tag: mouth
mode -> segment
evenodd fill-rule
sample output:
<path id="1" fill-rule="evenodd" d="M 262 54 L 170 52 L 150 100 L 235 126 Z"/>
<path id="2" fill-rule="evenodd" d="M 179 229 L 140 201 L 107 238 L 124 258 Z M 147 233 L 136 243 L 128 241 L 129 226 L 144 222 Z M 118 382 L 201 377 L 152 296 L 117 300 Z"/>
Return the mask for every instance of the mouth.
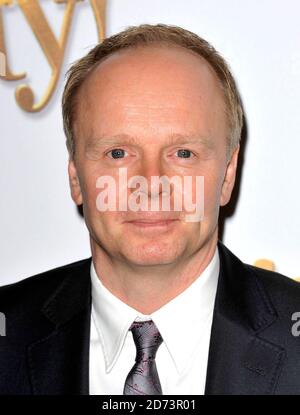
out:
<path id="1" fill-rule="evenodd" d="M 126 223 L 130 223 L 132 225 L 148 227 L 162 226 L 166 226 L 170 225 L 175 222 L 178 222 L 178 219 L 157 220 L 148 220 L 150 219 L 143 220 L 140 219 L 136 220 L 129 221 Z"/>
<path id="2" fill-rule="evenodd" d="M 151 229 L 155 228 L 164 229 L 172 227 L 175 223 L 179 222 L 179 219 L 150 219 L 148 218 L 144 219 L 140 218 L 134 220 L 126 221 L 127 224 L 132 225 L 139 228 L 151 228 Z"/>

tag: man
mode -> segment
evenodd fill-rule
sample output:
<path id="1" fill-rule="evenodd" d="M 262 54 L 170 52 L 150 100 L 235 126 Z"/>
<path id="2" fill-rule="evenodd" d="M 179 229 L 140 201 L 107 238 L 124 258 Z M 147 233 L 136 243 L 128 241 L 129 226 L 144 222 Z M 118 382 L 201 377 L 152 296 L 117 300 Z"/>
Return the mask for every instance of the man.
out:
<path id="1" fill-rule="evenodd" d="M 1 288 L 0 293 L 1 311 L 6 315 L 7 335 L 0 339 L 0 392 L 8 394 L 127 394 L 137 395 L 188 394 L 300 394 L 300 367 L 297 350 L 299 340 L 291 334 L 292 315 L 300 305 L 300 290 L 298 284 L 284 276 L 243 264 L 218 239 L 218 209 L 229 202 L 235 180 L 243 115 L 239 97 L 233 78 L 224 60 L 207 42 L 190 32 L 177 27 L 162 25 L 143 25 L 128 29 L 105 40 L 71 67 L 63 96 L 63 119 L 70 159 L 68 168 L 72 198 L 78 206 L 82 205 L 85 221 L 90 234 L 92 257 L 67 265 Z M 162 184 L 155 187 L 152 177 L 203 178 L 204 213 L 196 220 L 187 220 L 188 208 L 176 209 L 176 183 L 166 191 Z M 160 209 L 121 209 L 124 199 L 133 195 L 134 186 L 112 188 L 104 194 L 103 177 L 108 177 L 107 184 L 120 182 L 120 172 L 126 172 L 128 179 L 144 177 L 144 186 L 139 186 L 134 206 L 151 199 L 160 201 Z M 199 202 L 198 187 L 194 180 L 180 193 Z M 111 209 L 100 209 L 111 200 L 113 189 L 118 203 Z M 168 210 L 161 207 L 165 196 L 172 201 Z"/>

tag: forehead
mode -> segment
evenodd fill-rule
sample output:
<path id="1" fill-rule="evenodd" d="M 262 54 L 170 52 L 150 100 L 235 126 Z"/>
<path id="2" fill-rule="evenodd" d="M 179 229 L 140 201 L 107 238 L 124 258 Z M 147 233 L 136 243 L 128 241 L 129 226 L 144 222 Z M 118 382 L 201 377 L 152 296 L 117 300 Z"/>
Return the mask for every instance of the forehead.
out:
<path id="1" fill-rule="evenodd" d="M 145 127 L 145 122 L 160 123 L 164 121 L 176 122 L 180 113 L 180 119 L 184 122 L 192 122 L 192 116 L 205 119 L 207 123 L 215 122 L 214 117 L 224 118 L 225 108 L 223 93 L 218 79 L 213 69 L 204 59 L 192 52 L 180 47 L 156 45 L 122 50 L 114 53 L 108 57 L 98 65 L 84 82 L 78 95 L 78 108 L 76 120 L 76 124 L 87 124 L 85 121 L 88 115 L 88 123 L 90 128 L 97 128 L 98 123 L 114 118 L 126 124 L 130 122 L 136 123 L 141 122 Z"/>
<path id="2" fill-rule="evenodd" d="M 179 89 L 183 90 L 186 88 L 189 93 L 191 93 L 190 86 L 201 89 L 202 95 L 208 91 L 212 93 L 216 92 L 222 95 L 220 84 L 215 71 L 205 59 L 193 52 L 178 46 L 153 45 L 151 46 L 143 46 L 121 50 L 114 53 L 101 61 L 82 85 L 82 90 L 86 98 L 91 98 L 95 96 L 95 92 L 101 88 L 110 89 L 127 88 L 130 93 L 130 87 L 135 87 L 131 91 L 136 96 L 141 90 L 146 91 L 148 85 L 151 90 L 156 84 L 159 88 L 159 92 L 166 90 L 170 92 L 175 86 L 176 93 Z M 157 91 L 153 89 L 153 95 Z"/>

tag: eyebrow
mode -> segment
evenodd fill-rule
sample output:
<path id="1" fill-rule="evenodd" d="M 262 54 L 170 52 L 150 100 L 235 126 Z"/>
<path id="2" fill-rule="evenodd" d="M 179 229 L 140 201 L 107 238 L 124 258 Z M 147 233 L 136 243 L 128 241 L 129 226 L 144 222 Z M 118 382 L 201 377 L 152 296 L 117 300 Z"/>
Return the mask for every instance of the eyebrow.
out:
<path id="1" fill-rule="evenodd" d="M 189 135 L 175 134 L 171 134 L 168 139 L 168 143 L 169 145 L 180 144 L 192 144 L 190 143 L 198 144 L 202 144 L 208 147 L 212 147 L 212 141 L 210 137 L 196 134 Z"/>
<path id="2" fill-rule="evenodd" d="M 86 148 L 87 150 L 103 146 L 104 145 L 114 145 L 118 144 L 120 145 L 129 144 L 134 145 L 138 145 L 142 142 L 139 137 L 126 134 L 118 134 L 112 136 L 108 135 L 104 135 L 96 137 L 88 137 L 86 144 Z M 180 144 L 199 144 L 204 146 L 210 149 L 213 148 L 213 142 L 210 137 L 196 134 L 187 134 L 185 135 L 181 134 L 176 133 L 169 135 L 166 146 Z"/>
<path id="3" fill-rule="evenodd" d="M 89 137 L 87 140 L 87 146 L 90 146 L 106 144 L 119 144 L 123 143 L 133 144 L 137 144 L 138 142 L 136 137 L 130 136 L 126 134 L 119 134 L 114 136 L 106 135 L 95 137 Z"/>

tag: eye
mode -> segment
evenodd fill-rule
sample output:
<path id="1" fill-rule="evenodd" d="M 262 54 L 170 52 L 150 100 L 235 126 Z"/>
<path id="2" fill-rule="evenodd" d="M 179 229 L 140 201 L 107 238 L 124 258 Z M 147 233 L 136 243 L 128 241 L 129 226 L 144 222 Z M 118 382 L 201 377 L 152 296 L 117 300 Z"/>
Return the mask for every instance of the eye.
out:
<path id="1" fill-rule="evenodd" d="M 193 153 L 190 150 L 186 149 L 179 149 L 181 150 L 177 150 L 178 157 L 183 158 L 189 158 L 191 157 Z"/>
<path id="2" fill-rule="evenodd" d="M 110 158 L 117 159 L 122 158 L 124 157 L 126 152 L 124 151 L 126 150 L 120 149 L 116 148 L 118 149 L 114 149 L 108 152 L 107 154 L 111 154 Z"/>

